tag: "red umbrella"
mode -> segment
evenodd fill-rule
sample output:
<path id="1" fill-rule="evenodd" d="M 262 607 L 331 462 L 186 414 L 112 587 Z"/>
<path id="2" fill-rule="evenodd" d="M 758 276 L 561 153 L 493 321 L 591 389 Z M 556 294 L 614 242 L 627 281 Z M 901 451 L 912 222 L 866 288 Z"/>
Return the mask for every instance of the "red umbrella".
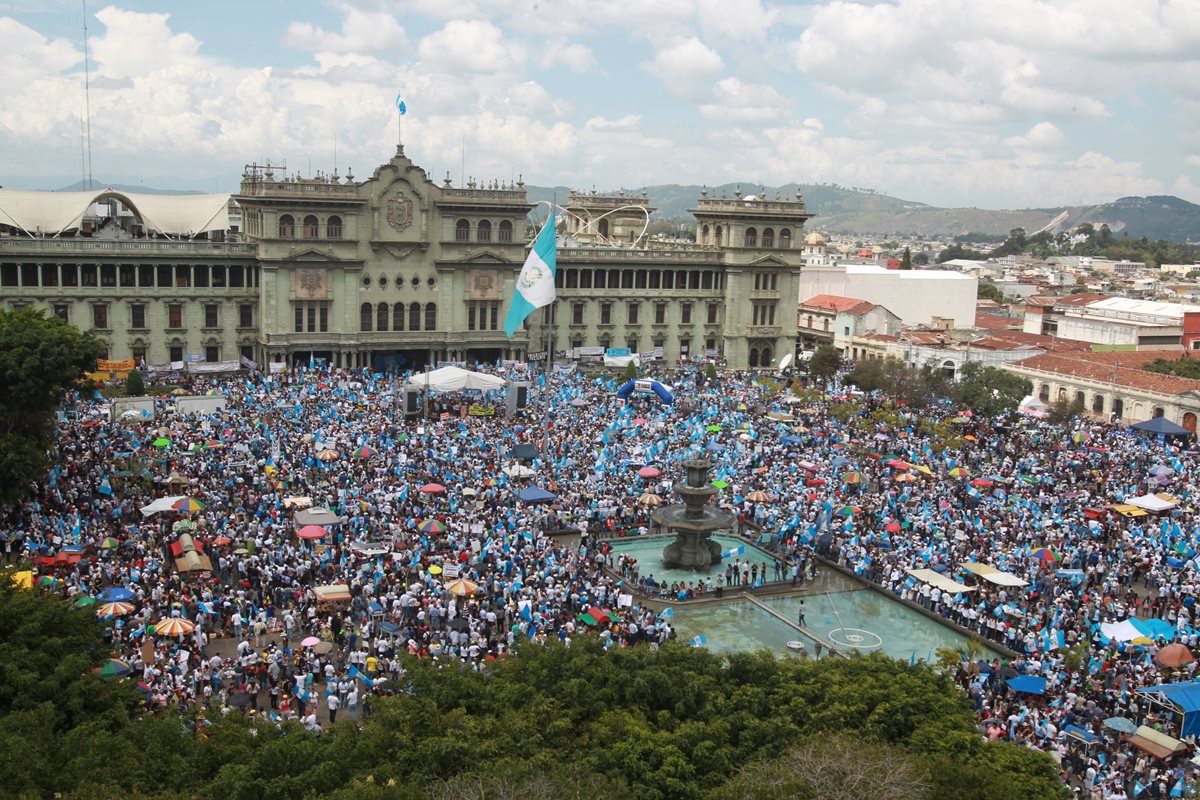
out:
<path id="1" fill-rule="evenodd" d="M 902 471 L 909 469 L 911 465 L 904 461 L 899 459 L 893 459 L 886 462 L 886 466 Z"/>
<path id="2" fill-rule="evenodd" d="M 812 478 L 805 481 L 805 486 L 824 486 L 826 482 L 824 479 L 818 478 Z"/>
<path id="3" fill-rule="evenodd" d="M 1161 648 L 1154 656 L 1154 661 L 1163 666 L 1177 668 L 1195 661 L 1195 657 L 1185 645 L 1178 643 L 1173 643 Z"/>
<path id="4" fill-rule="evenodd" d="M 445 492 L 446 490 L 443 485 L 435 483 L 429 483 L 420 487 L 419 492 L 425 494 L 440 494 Z"/>
<path id="5" fill-rule="evenodd" d="M 322 538 L 327 535 L 328 531 L 323 527 L 316 525 L 309 525 L 300 528 L 297 532 L 297 537 L 304 539 L 317 539 Z"/>
<path id="6" fill-rule="evenodd" d="M 640 477 L 649 479 L 658 477 L 661 475 L 661 471 L 657 468 L 652 466 L 644 466 L 638 470 L 638 474 Z"/>
<path id="7" fill-rule="evenodd" d="M 227 536 L 222 535 L 214 538 L 213 543 L 216 546 L 222 546 L 230 544 L 233 540 Z"/>
<path id="8" fill-rule="evenodd" d="M 985 478 L 978 478 L 971 481 L 970 484 L 975 487 L 984 488 L 993 486 L 993 482 Z"/>
<path id="9" fill-rule="evenodd" d="M 893 521 L 885 524 L 885 531 L 891 533 L 895 533 L 900 531 L 902 527 L 900 523 Z"/>
<path id="10" fill-rule="evenodd" d="M 645 425 L 649 420 L 643 417 L 638 417 L 631 420 L 631 424 L 636 426 Z"/>

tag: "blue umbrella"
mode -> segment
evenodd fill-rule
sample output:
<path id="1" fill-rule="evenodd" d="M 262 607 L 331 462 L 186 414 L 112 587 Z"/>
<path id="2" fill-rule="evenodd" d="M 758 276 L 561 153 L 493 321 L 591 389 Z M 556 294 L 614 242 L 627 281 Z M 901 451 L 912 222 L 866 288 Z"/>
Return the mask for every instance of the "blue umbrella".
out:
<path id="1" fill-rule="evenodd" d="M 105 590 L 98 596 L 98 600 L 105 602 L 126 602 L 135 598 L 135 593 L 127 588 L 119 587 L 114 587 Z"/>
<path id="2" fill-rule="evenodd" d="M 539 487 L 531 486 L 518 493 L 518 497 L 522 502 L 531 504 L 551 502 L 557 499 L 557 495 L 550 492 Z"/>
<path id="3" fill-rule="evenodd" d="M 1021 675 L 1007 680 L 1008 685 L 1015 691 L 1023 693 L 1042 695 L 1045 691 L 1047 681 L 1044 677 L 1029 675 Z"/>
<path id="4" fill-rule="evenodd" d="M 804 440 L 802 437 L 793 435 L 788 435 L 781 437 L 780 442 L 785 445 L 798 445 L 803 444 Z"/>

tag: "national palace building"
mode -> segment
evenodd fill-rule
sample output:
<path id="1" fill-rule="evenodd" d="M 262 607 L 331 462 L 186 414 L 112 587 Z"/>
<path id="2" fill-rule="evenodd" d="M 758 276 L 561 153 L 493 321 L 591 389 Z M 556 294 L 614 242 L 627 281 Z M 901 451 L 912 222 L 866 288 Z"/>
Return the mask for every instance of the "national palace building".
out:
<path id="1" fill-rule="evenodd" d="M 533 231 L 526 219 L 534 208 L 522 184 L 436 184 L 397 147 L 395 155 L 363 182 L 348 176 L 290 177 L 256 165 L 247 168 L 237 195 L 168 196 L 117 192 L 31 192 L 0 189 L 0 295 L 8 308 L 33 305 L 97 335 L 108 344 L 108 358 L 160 364 L 188 360 L 305 363 L 316 357 L 338 367 L 420 367 L 431 361 L 522 360 L 549 345 L 559 357 L 626 347 L 633 353 L 657 352 L 668 364 L 684 356 L 720 355 L 731 368 L 770 366 L 795 348 L 805 206 L 798 194 L 794 199 L 700 195 L 693 210 L 697 241 L 664 241 L 644 235 L 651 208 L 646 195 L 572 193 L 561 208 L 556 303 L 534 313 L 511 341 L 503 333 L 503 319 Z"/>

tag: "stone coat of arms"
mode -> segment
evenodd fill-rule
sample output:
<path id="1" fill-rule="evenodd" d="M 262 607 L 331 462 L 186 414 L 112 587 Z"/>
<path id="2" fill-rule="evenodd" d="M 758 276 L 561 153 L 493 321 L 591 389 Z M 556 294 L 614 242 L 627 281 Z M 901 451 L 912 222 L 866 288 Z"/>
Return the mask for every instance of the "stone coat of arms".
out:
<path id="1" fill-rule="evenodd" d="M 388 200 L 387 209 L 387 220 L 389 225 L 398 232 L 404 232 L 413 222 L 413 203 L 408 197 L 394 197 Z"/>

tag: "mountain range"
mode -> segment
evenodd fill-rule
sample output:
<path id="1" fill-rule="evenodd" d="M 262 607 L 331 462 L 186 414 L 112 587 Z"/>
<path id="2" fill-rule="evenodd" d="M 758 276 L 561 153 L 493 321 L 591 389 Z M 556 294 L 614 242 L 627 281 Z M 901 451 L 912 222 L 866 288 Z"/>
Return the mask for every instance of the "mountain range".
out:
<path id="1" fill-rule="evenodd" d="M 731 183 L 713 187 L 671 184 L 625 190 L 627 194 L 639 195 L 644 191 L 655 210 L 653 218 L 681 222 L 691 221 L 688 209 L 694 206 L 702 191 L 708 191 L 710 197 L 722 195 L 732 199 L 739 190 L 746 196 L 792 199 L 799 190 L 813 219 L 806 226 L 827 233 L 882 236 L 915 235 L 924 238 L 949 238 L 970 233 L 985 234 L 1002 241 L 1013 228 L 1024 228 L 1027 233 L 1069 231 L 1082 223 L 1105 224 L 1117 235 L 1183 242 L 1200 242 L 1200 206 L 1173 196 L 1125 197 L 1103 204 L 1011 210 L 993 210 L 977 208 L 942 208 L 873 192 L 827 184 L 786 184 L 776 187 Z M 565 187 L 525 186 L 531 201 L 549 200 L 556 195 L 562 204 L 571 191 Z"/>

